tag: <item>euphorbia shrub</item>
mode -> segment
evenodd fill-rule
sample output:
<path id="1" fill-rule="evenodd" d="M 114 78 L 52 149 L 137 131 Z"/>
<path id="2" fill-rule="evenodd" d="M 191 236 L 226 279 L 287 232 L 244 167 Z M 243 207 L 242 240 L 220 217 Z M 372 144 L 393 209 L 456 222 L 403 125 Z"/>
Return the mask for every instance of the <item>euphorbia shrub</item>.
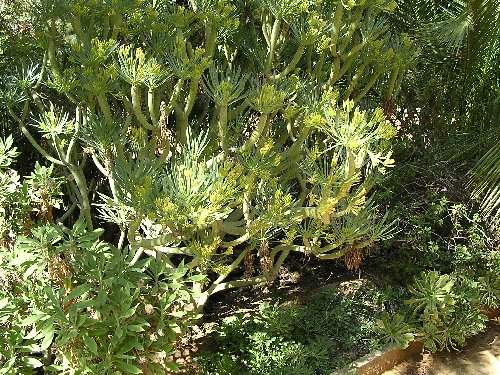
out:
<path id="1" fill-rule="evenodd" d="M 154 256 L 173 271 L 182 263 L 190 270 L 186 275 L 209 275 L 208 281 L 201 277 L 192 281 L 195 291 L 202 293 L 196 304 L 201 307 L 209 296 L 224 289 L 271 281 L 291 251 L 327 259 L 346 257 L 349 267 L 358 267 L 364 251 L 391 232 L 391 224 L 377 219 L 369 197 L 379 175 L 392 165 L 390 146 L 395 130 L 375 104 L 391 100 L 413 55 L 408 38 L 391 36 L 383 20 L 395 6 L 393 1 L 377 0 L 343 2 L 294 0 L 265 1 L 193 0 L 185 4 L 168 1 L 71 1 L 43 0 L 23 3 L 32 17 L 34 38 L 45 50 L 45 57 L 37 66 L 20 72 L 8 82 L 3 96 L 7 109 L 29 141 L 47 159 L 67 175 L 67 197 L 78 209 L 88 228 L 103 221 L 115 223 L 120 233 L 115 245 L 134 254 L 132 266 L 145 254 Z M 234 281 L 233 273 L 245 266 L 243 278 Z"/>
<path id="2" fill-rule="evenodd" d="M 0 192 L 0 235 L 0 335 L 2 342 L 0 349 L 0 374 L 30 374 L 37 373 L 84 374 L 95 373 L 104 374 L 129 373 L 160 374 L 176 366 L 168 357 L 173 352 L 177 337 L 190 322 L 199 316 L 188 307 L 197 296 L 192 292 L 191 283 L 203 281 L 202 275 L 189 275 L 187 266 L 179 265 L 173 273 L 161 260 L 149 258 L 129 266 L 132 255 L 100 240 L 103 230 L 88 231 L 83 217 L 70 228 L 54 222 L 53 213 L 61 202 L 60 187 L 64 180 L 53 176 L 53 166 L 46 168 L 36 164 L 35 171 L 24 179 L 12 168 L 18 152 L 12 143 L 12 137 L 0 141 L 0 179 L 3 183 Z"/>

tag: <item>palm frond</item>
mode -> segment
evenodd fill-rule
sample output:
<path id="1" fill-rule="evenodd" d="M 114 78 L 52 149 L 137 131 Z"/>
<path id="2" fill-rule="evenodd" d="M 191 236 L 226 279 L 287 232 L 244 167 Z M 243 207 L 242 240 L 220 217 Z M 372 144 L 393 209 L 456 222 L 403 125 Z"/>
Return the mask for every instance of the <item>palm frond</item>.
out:
<path id="1" fill-rule="evenodd" d="M 492 226 L 498 226 L 500 223 L 500 143 L 498 143 L 488 151 L 479 161 L 470 173 L 470 184 L 473 188 L 473 197 L 481 200 L 481 209 L 486 218 L 490 220 Z"/>

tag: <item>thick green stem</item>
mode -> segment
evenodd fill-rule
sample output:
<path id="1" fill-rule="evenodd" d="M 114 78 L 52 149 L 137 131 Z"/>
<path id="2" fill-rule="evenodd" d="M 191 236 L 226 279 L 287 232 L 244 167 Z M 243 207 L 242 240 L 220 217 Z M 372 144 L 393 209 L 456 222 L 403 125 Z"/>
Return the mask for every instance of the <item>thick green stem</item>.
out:
<path id="1" fill-rule="evenodd" d="M 231 264 L 228 268 L 226 272 L 218 277 L 213 283 L 211 287 L 207 291 L 210 295 L 212 290 L 214 290 L 218 284 L 222 283 L 232 271 L 236 270 L 243 260 L 248 253 L 254 249 L 255 249 L 255 245 L 250 245 L 245 248 Z"/>
<path id="2" fill-rule="evenodd" d="M 108 180 L 111 192 L 114 200 L 117 202 L 118 200 L 116 185 L 112 172 L 111 171 L 108 175 Z"/>
<path id="3" fill-rule="evenodd" d="M 148 108 L 153 128 L 157 128 L 158 127 L 159 119 L 159 110 L 156 99 L 155 90 L 151 88 L 148 91 Z"/>
<path id="4" fill-rule="evenodd" d="M 354 100 L 354 105 L 358 104 L 360 100 L 364 97 L 373 86 L 381 75 L 382 75 L 384 69 L 380 68 L 379 68 L 371 78 L 367 84 L 364 88 L 357 96 Z"/>
<path id="5" fill-rule="evenodd" d="M 89 43 L 89 39 L 88 35 L 84 32 L 81 22 L 81 20 L 79 16 L 74 15 L 71 19 L 71 24 L 75 33 L 80 40 L 82 46 L 88 47 Z"/>
<path id="6" fill-rule="evenodd" d="M 70 163 L 72 158 L 72 154 L 79 135 L 80 126 L 81 120 L 81 111 L 80 107 L 77 107 L 76 110 L 75 123 L 75 127 L 73 135 L 69 143 L 66 154 L 65 159 L 65 163 Z"/>
<path id="7" fill-rule="evenodd" d="M 278 74 L 273 76 L 272 79 L 278 80 L 287 76 L 296 66 L 299 62 L 303 55 L 306 47 L 304 43 L 301 42 L 298 47 L 292 59 L 285 69 L 280 73 Z"/>
<path id="8" fill-rule="evenodd" d="M 105 93 L 102 93 L 97 96 L 97 100 L 98 102 L 105 119 L 108 124 L 112 123 L 113 120 L 110 108 Z"/>
<path id="9" fill-rule="evenodd" d="M 304 143 L 307 139 L 308 138 L 311 131 L 311 128 L 307 127 L 303 127 L 300 132 L 296 140 L 292 145 L 286 152 L 286 156 L 282 159 L 286 162 L 293 162 L 297 159 L 300 154 L 300 150 L 301 150 Z"/>
<path id="10" fill-rule="evenodd" d="M 47 49 L 48 55 L 49 65 L 53 74 L 55 78 L 59 80 L 61 76 L 59 68 L 56 57 L 56 53 L 55 44 L 52 38 L 49 38 L 48 41 L 48 51 Z"/>
<path id="11" fill-rule="evenodd" d="M 223 152 L 226 158 L 229 152 L 229 148 L 227 136 L 227 124 L 228 108 L 227 104 L 223 103 L 219 109 L 218 129 L 219 137 L 219 144 Z"/>
<path id="12" fill-rule="evenodd" d="M 307 73 L 309 76 L 312 72 L 312 61 L 313 49 L 314 49 L 313 45 L 309 45 L 306 52 L 306 59 Z"/>
<path id="13" fill-rule="evenodd" d="M 226 248 L 233 247 L 243 243 L 249 240 L 250 239 L 250 235 L 248 232 L 246 233 L 234 240 L 229 242 L 223 242 L 221 245 L 221 247 Z"/>
<path id="14" fill-rule="evenodd" d="M 256 128 L 252 133 L 250 137 L 245 143 L 242 147 L 242 152 L 246 152 L 250 151 L 252 147 L 256 145 L 259 140 L 264 132 L 266 128 L 269 116 L 267 113 L 262 113 L 260 117 Z"/>
<path id="15" fill-rule="evenodd" d="M 131 245 L 135 248 L 144 247 L 142 248 L 147 248 L 151 249 L 157 246 L 162 246 L 168 244 L 172 242 L 177 241 L 184 239 L 183 237 L 174 235 L 175 234 L 169 233 L 164 235 L 163 235 L 153 239 L 144 239 L 137 241 L 135 241 L 131 240 Z"/>
<path id="16" fill-rule="evenodd" d="M 56 223 L 64 223 L 64 221 L 70 217 L 70 216 L 74 211 L 77 207 L 77 203 L 75 202 L 73 202 L 71 206 L 68 209 L 62 216 L 57 219 L 56 218 Z"/>
<path id="17" fill-rule="evenodd" d="M 387 101 L 393 96 L 395 89 L 396 82 L 399 74 L 400 69 L 399 68 L 399 64 L 395 64 L 393 67 L 389 81 L 389 82 L 385 96 L 385 100 Z"/>
<path id="18" fill-rule="evenodd" d="M 50 34 L 48 38 L 48 47 L 47 49 L 49 65 L 53 75 L 56 81 L 61 81 L 62 77 L 60 69 L 57 61 L 56 54 L 55 40 L 56 32 L 56 25 L 53 19 L 49 27 Z M 77 104 L 77 100 L 68 92 L 64 93 L 72 103 Z"/>
<path id="19" fill-rule="evenodd" d="M 191 79 L 188 96 L 186 102 L 186 104 L 184 110 L 186 117 L 190 115 L 196 100 L 198 92 L 199 82 L 201 78 L 201 76 L 196 76 Z"/>
<path id="20" fill-rule="evenodd" d="M 367 43 L 362 41 L 353 46 L 351 50 L 349 52 L 345 57 L 345 60 L 348 61 L 354 59 L 359 53 L 366 44 Z"/>
<path id="21" fill-rule="evenodd" d="M 246 184 L 244 193 L 243 198 L 242 209 L 243 215 L 246 223 L 247 231 L 250 226 L 252 222 L 251 202 L 254 192 L 254 186 L 256 178 L 252 173 L 248 176 L 248 180 Z"/>
<path id="22" fill-rule="evenodd" d="M 91 207 L 89 199 L 89 193 L 85 177 L 82 170 L 78 167 L 72 164 L 66 164 L 67 167 L 71 173 L 74 179 L 79 191 L 81 195 L 81 206 L 82 214 L 86 221 L 88 230 L 92 230 L 93 226 L 91 212 Z"/>
<path id="23" fill-rule="evenodd" d="M 42 62 L 40 73 L 36 83 L 33 87 L 33 90 L 36 91 L 41 85 L 44 79 L 47 65 L 48 61 L 48 52 L 46 51 L 45 50 L 44 55 Z"/>
<path id="24" fill-rule="evenodd" d="M 29 108 L 29 103 L 27 100 L 24 106 L 22 118 L 19 118 L 9 106 L 8 111 L 11 116 L 16 120 L 21 131 L 35 149 L 45 158 L 51 162 L 55 164 L 63 166 L 64 162 L 53 157 L 36 141 L 27 128 L 24 123 L 24 120 L 27 115 L 27 112 Z"/>
<path id="25" fill-rule="evenodd" d="M 343 53 L 351 41 L 354 34 L 357 29 L 362 17 L 363 11 L 361 7 L 358 7 L 354 12 L 354 14 L 351 22 L 349 26 L 347 34 L 342 41 L 340 48 L 338 52 Z"/>
<path id="26" fill-rule="evenodd" d="M 239 288 L 247 286 L 254 286 L 268 282 L 268 277 L 263 275 L 259 276 L 238 280 L 231 281 L 219 284 L 217 284 L 215 288 L 211 291 L 211 295 L 215 294 L 219 292 L 234 288 Z"/>
<path id="27" fill-rule="evenodd" d="M 324 52 L 323 51 L 320 55 L 319 59 L 316 64 L 314 70 L 314 74 L 317 79 L 320 80 L 322 76 L 323 70 L 324 65 L 326 57 L 326 53 Z"/>
<path id="28" fill-rule="evenodd" d="M 175 112 L 176 117 L 177 135 L 177 140 L 181 145 L 185 145 L 187 142 L 188 122 L 188 117 L 184 111 L 179 107 L 181 106 L 177 106 Z"/>
<path id="29" fill-rule="evenodd" d="M 281 20 L 277 18 L 274 22 L 272 29 L 271 35 L 269 39 L 268 54 L 265 67 L 264 73 L 267 75 L 269 74 L 272 68 L 276 46 L 277 41 L 280 34 L 281 28 Z"/>
<path id="30" fill-rule="evenodd" d="M 347 89 L 344 96 L 344 100 L 347 100 L 351 95 L 354 91 L 359 80 L 363 74 L 367 66 L 367 63 L 365 63 L 358 68 L 353 76 L 348 88 Z"/>
<path id="31" fill-rule="evenodd" d="M 174 108 L 176 106 L 179 95 L 182 90 L 184 82 L 184 80 L 180 79 L 179 79 L 174 87 L 169 100 L 168 104 L 166 105 L 165 112 L 167 116 Z"/>
<path id="32" fill-rule="evenodd" d="M 266 42 L 266 43 L 269 47 L 270 43 L 270 41 L 272 28 L 270 22 L 270 15 L 265 15 L 263 20 L 261 30 L 262 28 L 262 33 Z"/>
<path id="33" fill-rule="evenodd" d="M 348 54 L 344 60 L 342 67 L 338 66 L 332 67 L 331 74 L 327 85 L 332 85 L 335 83 L 350 69 L 354 62 L 356 57 L 364 46 L 364 42 L 361 42 L 352 48 L 352 49 Z M 340 57 L 337 58 L 340 65 Z"/>
<path id="34" fill-rule="evenodd" d="M 149 130 L 153 130 L 153 126 L 148 122 L 145 116 L 142 111 L 141 95 L 140 88 L 138 85 L 133 84 L 131 88 L 132 105 L 133 111 L 136 117 L 140 124 Z"/>
<path id="35" fill-rule="evenodd" d="M 345 255 L 349 250 L 349 248 L 346 248 L 331 254 L 318 254 L 315 256 L 321 260 L 331 260 L 338 259 Z M 327 251 L 333 249 L 333 247 L 339 247 L 336 245 L 332 245 L 330 246 L 326 246 L 320 249 L 320 251 Z"/>
<path id="36" fill-rule="evenodd" d="M 95 154 L 91 154 L 93 155 L 91 156 L 94 163 L 100 172 L 106 177 L 110 176 L 108 171 L 100 162 L 97 158 Z"/>
<path id="37" fill-rule="evenodd" d="M 335 56 L 337 55 L 337 44 L 340 33 L 341 24 L 344 11 L 343 1 L 338 1 L 334 16 L 331 33 L 331 47 L 330 45 L 332 55 Z"/>
<path id="38" fill-rule="evenodd" d="M 214 53 L 216 44 L 217 33 L 212 23 L 210 23 L 210 22 L 206 24 L 205 31 L 205 50 L 208 57 L 212 57 Z"/>
<path id="39" fill-rule="evenodd" d="M 298 204 L 301 205 L 305 202 L 305 198 L 306 199 L 309 192 L 305 181 L 298 173 L 296 177 L 299 183 L 300 187 L 300 194 L 298 198 Z"/>
<path id="40" fill-rule="evenodd" d="M 320 218 L 320 212 L 318 207 L 298 207 L 291 210 L 290 215 L 291 219 L 295 221 L 300 221 L 307 218 L 318 219 Z"/>
<path id="41" fill-rule="evenodd" d="M 285 246 L 281 252 L 280 256 L 277 261 L 273 266 L 272 270 L 266 275 L 257 276 L 240 280 L 236 280 L 223 283 L 215 284 L 209 289 L 208 296 L 218 293 L 218 292 L 234 288 L 238 288 L 248 286 L 253 286 L 265 283 L 271 281 L 278 274 L 281 267 L 285 260 L 289 254 L 293 247 L 294 246 Z"/>
<path id="42" fill-rule="evenodd" d="M 120 235 L 117 247 L 120 251 L 122 249 L 125 241 L 126 236 L 126 232 L 125 230 L 121 230 L 120 233 Z"/>

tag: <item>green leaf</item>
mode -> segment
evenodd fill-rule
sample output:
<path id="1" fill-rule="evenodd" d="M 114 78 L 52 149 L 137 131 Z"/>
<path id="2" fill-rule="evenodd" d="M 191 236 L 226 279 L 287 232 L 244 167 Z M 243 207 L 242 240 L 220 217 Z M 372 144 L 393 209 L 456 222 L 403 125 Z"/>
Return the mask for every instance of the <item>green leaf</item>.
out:
<path id="1" fill-rule="evenodd" d="M 181 310 L 182 311 L 176 311 L 169 314 L 170 315 L 177 318 L 181 318 L 185 316 L 186 314 L 186 312 L 185 312 Z"/>
<path id="2" fill-rule="evenodd" d="M 188 270 L 187 267 L 184 267 L 184 263 L 182 261 L 181 263 L 175 270 L 171 276 L 172 280 L 178 280 L 184 277 Z"/>
<path id="3" fill-rule="evenodd" d="M 64 303 L 66 303 L 81 296 L 91 290 L 93 288 L 87 283 L 85 283 L 74 288 L 64 299 Z"/>
<path id="4" fill-rule="evenodd" d="M 125 311 L 126 312 L 122 313 L 121 318 L 128 318 L 132 317 L 135 313 L 136 311 L 136 307 L 132 307 Z"/>
<path id="5" fill-rule="evenodd" d="M 194 275 L 188 278 L 190 279 L 187 280 L 195 282 L 200 282 L 206 280 L 206 275 L 197 274 L 199 275 Z"/>
<path id="6" fill-rule="evenodd" d="M 24 359 L 24 363 L 25 362 L 27 366 L 34 368 L 38 368 L 43 366 L 43 363 L 37 359 L 32 357 L 28 357 Z"/>
<path id="7" fill-rule="evenodd" d="M 132 374 L 141 374 L 143 373 L 141 369 L 134 365 L 127 363 L 123 361 L 116 361 L 115 363 L 117 368 L 127 373 Z"/>
<path id="8" fill-rule="evenodd" d="M 53 304 L 53 306 L 57 311 L 59 317 L 64 318 L 65 314 L 60 305 L 59 301 L 54 292 L 53 288 L 48 286 L 43 288 L 47 296 Z"/>
<path id="9" fill-rule="evenodd" d="M 23 277 L 25 279 L 29 279 L 35 271 L 36 272 L 38 268 L 39 270 L 39 264 L 36 264 L 36 263 L 32 265 L 24 272 Z"/>
<path id="10" fill-rule="evenodd" d="M 129 325 L 128 327 L 127 325 L 127 330 L 131 332 L 143 332 L 144 330 L 144 328 L 140 325 Z"/>
<path id="11" fill-rule="evenodd" d="M 134 348 L 140 348 L 141 346 L 138 341 L 137 337 L 129 337 L 124 341 L 122 345 L 117 351 L 119 353 L 127 353 Z"/>
<path id="12" fill-rule="evenodd" d="M 119 326 L 118 326 L 115 331 L 115 335 L 118 339 L 119 338 L 123 336 L 123 329 Z"/>
<path id="13" fill-rule="evenodd" d="M 93 338 L 86 335 L 84 335 L 83 338 L 83 340 L 88 349 L 94 354 L 97 355 L 97 344 L 95 340 Z"/>
<path id="14" fill-rule="evenodd" d="M 50 347 L 50 346 L 52 343 L 54 336 L 55 332 L 53 327 L 51 326 L 45 329 L 44 330 L 44 337 L 42 342 L 40 346 L 40 350 L 43 351 Z"/>
<path id="15" fill-rule="evenodd" d="M 136 357 L 131 355 L 121 354 L 115 354 L 114 356 L 117 358 L 127 360 L 135 360 Z"/>
<path id="16" fill-rule="evenodd" d="M 27 252 L 23 252 L 19 251 L 17 254 L 16 258 L 15 258 L 10 261 L 10 265 L 15 267 L 23 264 L 30 261 L 34 261 L 36 260 L 36 256 Z M 18 243 L 18 248 L 21 248 L 21 240 L 19 240 Z"/>
<path id="17" fill-rule="evenodd" d="M 168 367 L 171 371 L 176 372 L 180 370 L 180 368 L 176 363 L 172 362 L 171 363 L 167 363 L 167 369 Z"/>
<path id="18" fill-rule="evenodd" d="M 26 336 L 22 337 L 26 340 L 30 340 L 37 336 L 38 333 L 35 327 L 33 327 L 29 333 Z"/>
<path id="19" fill-rule="evenodd" d="M 80 301 L 72 305 L 71 306 L 69 311 L 84 309 L 88 308 L 89 307 L 95 307 L 96 305 L 96 301 L 94 300 L 82 300 L 84 301 Z"/>
<path id="20" fill-rule="evenodd" d="M 5 298 L 0 300 L 0 310 L 1 310 L 8 306 L 9 302 L 8 298 Z"/>
<path id="21" fill-rule="evenodd" d="M 45 314 L 39 314 L 36 314 L 28 316 L 26 319 L 22 320 L 20 325 L 24 327 L 24 326 L 28 326 L 33 324 L 39 321 L 45 317 Z"/>

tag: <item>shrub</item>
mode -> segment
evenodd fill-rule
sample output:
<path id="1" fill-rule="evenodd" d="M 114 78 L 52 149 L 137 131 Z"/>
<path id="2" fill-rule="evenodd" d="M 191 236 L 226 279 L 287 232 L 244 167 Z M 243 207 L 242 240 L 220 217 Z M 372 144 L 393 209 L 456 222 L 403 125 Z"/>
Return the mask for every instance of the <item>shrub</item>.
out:
<path id="1" fill-rule="evenodd" d="M 191 0 L 186 6 L 164 1 L 125 2 L 43 1 L 28 4 L 27 11 L 39 42 L 45 45 L 44 61 L 28 69 L 18 69 L 2 94 L 4 104 L 24 135 L 41 155 L 67 173 L 69 194 L 90 230 L 98 220 L 116 224 L 120 234 L 115 244 L 135 254 L 132 265 L 145 254 L 157 256 L 174 269 L 182 259 L 192 274 L 211 274 L 208 280 L 196 283 L 195 290 L 204 294 L 196 301 L 200 309 L 211 294 L 230 288 L 271 281 L 291 251 L 314 255 L 322 259 L 335 259 L 351 253 L 356 268 L 364 252 L 380 239 L 391 235 L 392 224 L 378 218 L 370 196 L 380 174 L 393 165 L 390 147 L 395 130 L 374 103 L 394 98 L 403 74 L 413 60 L 411 42 L 406 36 L 396 37 L 389 33 L 384 20 L 396 5 L 389 1 L 314 3 L 292 0 L 243 2 Z M 244 279 L 226 281 L 241 269 L 246 264 Z M 99 174 L 108 186 L 88 183 Z M 98 217 L 91 203 L 99 204 Z"/>
<path id="2" fill-rule="evenodd" d="M 7 340 L 7 346 L 0 349 L 0 361 L 2 373 L 31 373 L 30 368 L 42 367 L 46 372 L 115 374 L 117 370 L 126 373 L 159 373 L 176 365 L 167 361 L 178 335 L 189 320 L 183 313 L 185 305 L 191 302 L 191 295 L 183 280 L 185 269 L 179 268 L 176 273 L 166 275 L 161 265 L 151 264 L 149 268 L 151 274 L 145 274 L 143 270 L 144 264 L 129 268 L 127 258 L 115 248 L 97 240 L 101 231 L 86 232 L 84 223 L 80 220 L 71 230 L 51 225 L 40 226 L 33 229 L 31 238 L 20 237 L 15 245 L 12 253 L 2 252 L 2 279 L 4 287 L 1 292 L 0 331 Z"/>
<path id="3" fill-rule="evenodd" d="M 403 289 L 403 294 L 390 297 L 387 304 L 387 313 L 380 316 L 377 324 L 380 332 L 384 335 L 383 342 L 404 347 L 415 339 L 423 341 L 426 349 L 433 351 L 458 348 L 464 345 L 466 339 L 486 329 L 486 317 L 483 313 L 485 308 L 497 308 L 500 291 L 498 281 L 500 272 L 499 253 L 495 247 L 496 239 L 487 229 L 481 216 L 472 212 L 466 204 L 451 201 L 446 195 L 433 193 L 431 185 L 426 185 L 424 190 L 416 200 L 405 201 L 406 208 L 397 210 L 406 229 L 396 243 L 389 244 L 393 249 L 382 259 L 375 260 L 390 277 L 388 282 L 400 284 Z"/>
<path id="4" fill-rule="evenodd" d="M 2 206 L 1 229 L 6 261 L 12 274 L 38 272 L 46 276 L 26 283 L 26 290 L 10 291 L 4 302 L 4 317 L 15 315 L 28 320 L 33 346 L 43 341 L 41 352 L 55 354 L 55 358 L 39 358 L 19 340 L 9 348 L 8 366 L 61 366 L 69 371 L 162 373 L 167 365 L 160 347 L 168 351 L 174 335 L 157 335 L 149 330 L 166 332 L 169 322 L 189 321 L 192 310 L 200 311 L 210 296 L 223 290 L 272 281 L 291 251 L 333 260 L 351 254 L 349 265 L 355 268 L 373 243 L 392 235 L 393 223 L 381 218 L 371 198 L 379 177 L 393 166 L 391 143 L 396 131 L 378 105 L 393 101 L 405 72 L 416 56 L 410 38 L 389 33 L 386 21 L 396 4 L 391 1 L 314 2 L 297 0 L 263 1 L 218 0 L 166 1 L 86 1 L 34 0 L 3 8 L 2 19 L 13 19 L 16 13 L 29 27 L 33 64 L 4 67 L 0 100 L 11 119 L 47 165 L 38 163 L 32 176 L 21 184 L 16 173 L 1 169 L 8 190 L 1 192 Z M 152 298 L 154 311 L 149 315 L 134 308 Z M 99 241 L 93 227 L 106 227 L 107 245 Z M 50 278 L 54 272 L 71 278 L 60 285 Z M 91 285 L 88 280 L 95 264 L 99 273 Z M 285 363 L 294 346 L 280 358 Z M 94 238 L 79 243 L 79 236 Z M 13 226 L 21 222 L 25 231 Z"/>
<path id="5" fill-rule="evenodd" d="M 0 374 L 33 374 L 35 369 L 43 369 L 47 373 L 84 374 L 88 373 L 115 374 L 117 370 L 126 373 L 161 373 L 176 366 L 167 359 L 179 335 L 190 321 L 199 317 L 187 305 L 192 304 L 195 296 L 188 284 L 200 280 L 201 275 L 187 275 L 188 268 L 181 264 L 172 272 L 161 262 L 153 258 L 130 265 L 131 255 L 99 240 L 104 230 L 87 231 L 84 219 L 79 220 L 70 228 L 53 223 L 53 212 L 61 202 L 59 189 L 64 180 L 52 176 L 53 168 L 36 164 L 34 172 L 22 181 L 15 170 L 9 168 L 18 154 L 10 137 L 0 142 L 0 179 L 5 182 L 0 191 L 0 207 L 2 215 L 2 241 L 0 249 L 0 335 L 5 339 L 0 349 Z"/>
<path id="6" fill-rule="evenodd" d="M 379 259 L 373 259 L 376 264 L 382 271 L 391 276 L 391 280 L 404 285 L 425 270 L 434 270 L 444 273 L 459 273 L 477 281 L 479 277 L 486 277 L 491 273 L 498 273 L 500 269 L 500 254 L 496 249 L 498 240 L 493 233 L 489 232 L 482 217 L 471 209 L 468 204 L 450 200 L 446 195 L 426 192 L 426 196 L 419 197 L 415 202 L 405 202 L 406 208 L 401 204 L 396 206 L 392 214 L 399 216 L 401 225 L 404 229 L 395 241 L 387 241 L 382 248 L 386 253 Z"/>

